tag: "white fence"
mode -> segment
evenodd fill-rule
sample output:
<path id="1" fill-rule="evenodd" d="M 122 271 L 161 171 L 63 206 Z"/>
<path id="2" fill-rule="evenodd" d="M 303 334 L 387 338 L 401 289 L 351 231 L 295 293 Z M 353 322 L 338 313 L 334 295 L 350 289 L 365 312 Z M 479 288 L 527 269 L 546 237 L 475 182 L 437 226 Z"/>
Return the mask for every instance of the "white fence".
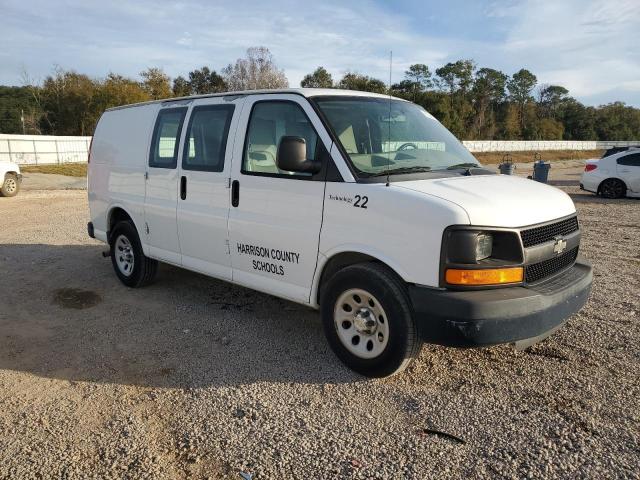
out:
<path id="1" fill-rule="evenodd" d="M 636 145 L 640 145 L 640 140 L 636 141 L 482 141 L 477 141 L 463 141 L 463 144 L 472 152 L 504 152 L 527 151 L 562 150 L 603 150 L 614 147 L 619 147 Z"/>
<path id="2" fill-rule="evenodd" d="M 78 163 L 87 161 L 91 137 L 75 136 L 49 136 L 0 134 L 0 161 L 11 161 L 21 164 L 52 164 L 73 162 Z M 502 152 L 560 150 L 602 150 L 617 146 L 640 145 L 640 141 L 613 141 L 609 142 L 597 141 L 477 141 L 463 141 L 464 145 L 472 152 Z"/>
<path id="3" fill-rule="evenodd" d="M 79 136 L 53 136 L 0 134 L 0 161 L 12 161 L 19 164 L 44 164 L 75 163 L 87 162 L 91 137 Z"/>

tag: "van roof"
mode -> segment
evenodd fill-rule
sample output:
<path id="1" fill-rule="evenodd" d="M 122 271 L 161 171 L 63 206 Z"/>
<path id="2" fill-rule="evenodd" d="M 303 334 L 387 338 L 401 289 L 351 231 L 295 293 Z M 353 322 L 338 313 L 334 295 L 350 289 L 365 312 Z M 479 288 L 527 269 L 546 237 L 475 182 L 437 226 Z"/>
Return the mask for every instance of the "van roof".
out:
<path id="1" fill-rule="evenodd" d="M 369 92 L 339 89 L 323 88 L 290 88 L 286 89 L 274 89 L 252 90 L 228 92 L 204 94 L 162 99 L 119 106 L 109 108 L 105 111 L 112 111 L 131 107 L 158 103 L 163 104 L 168 104 L 176 102 L 182 102 L 197 99 L 214 97 L 235 96 L 266 94 L 283 94 L 283 93 L 300 95 L 305 97 L 324 96 L 357 96 L 366 97 L 389 98 L 388 95 Z M 404 100 L 400 98 L 394 97 L 394 100 Z"/>

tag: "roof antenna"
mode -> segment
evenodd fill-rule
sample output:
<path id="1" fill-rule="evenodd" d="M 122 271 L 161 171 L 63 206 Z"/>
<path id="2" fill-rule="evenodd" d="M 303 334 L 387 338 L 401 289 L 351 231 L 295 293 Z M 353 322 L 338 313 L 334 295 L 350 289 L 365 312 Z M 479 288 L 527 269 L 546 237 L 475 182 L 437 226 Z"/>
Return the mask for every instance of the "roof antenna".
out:
<path id="1" fill-rule="evenodd" d="M 392 51 L 390 51 L 389 75 L 388 94 L 388 105 L 389 109 L 388 120 L 388 157 L 387 170 L 386 187 L 389 187 L 389 176 L 391 160 L 391 93 L 392 71 Z"/>

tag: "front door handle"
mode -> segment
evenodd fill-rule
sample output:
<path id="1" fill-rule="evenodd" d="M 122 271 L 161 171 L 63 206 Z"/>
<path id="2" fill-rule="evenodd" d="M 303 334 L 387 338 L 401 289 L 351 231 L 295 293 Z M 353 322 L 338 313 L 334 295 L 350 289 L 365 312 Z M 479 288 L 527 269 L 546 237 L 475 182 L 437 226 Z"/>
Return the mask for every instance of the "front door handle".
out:
<path id="1" fill-rule="evenodd" d="M 187 180 L 186 176 L 182 176 L 180 180 L 180 198 L 185 201 L 187 194 Z"/>
<path id="2" fill-rule="evenodd" d="M 232 183 L 231 196 L 231 202 L 233 207 L 238 207 L 239 203 L 239 181 L 235 179 Z"/>

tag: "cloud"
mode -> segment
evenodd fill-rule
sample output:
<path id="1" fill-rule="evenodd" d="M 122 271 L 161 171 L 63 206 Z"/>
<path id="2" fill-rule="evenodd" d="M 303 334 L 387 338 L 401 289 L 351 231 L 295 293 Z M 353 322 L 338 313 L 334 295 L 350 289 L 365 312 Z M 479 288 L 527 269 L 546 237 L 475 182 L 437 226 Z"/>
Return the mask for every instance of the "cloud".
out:
<path id="1" fill-rule="evenodd" d="M 57 64 L 100 77 L 111 71 L 133 76 L 149 66 L 163 67 L 170 76 L 184 75 L 195 68 L 207 65 L 218 70 L 243 55 L 247 47 L 262 45 L 270 49 L 280 67 L 284 68 L 292 86 L 296 86 L 305 74 L 322 65 L 337 79 L 348 71 L 355 71 L 387 80 L 389 51 L 394 53 L 393 82 L 398 81 L 411 63 L 427 63 L 433 70 L 444 63 L 462 58 L 474 58 L 479 65 L 501 69 L 510 74 L 524 67 L 535 73 L 541 82 L 562 84 L 580 99 L 589 103 L 619 99 L 640 105 L 640 52 L 637 48 L 637 27 L 640 23 L 640 5 L 637 0 L 517 0 L 484 2 L 452 0 L 446 6 L 410 0 L 401 0 L 391 3 L 379 0 L 305 2 L 304 9 L 294 0 L 221 0 L 215 3 L 204 0 L 113 2 L 93 0 L 68 0 L 55 4 L 46 0 L 3 0 L 3 33 L 0 44 L 3 60 L 0 83 L 19 84 L 23 65 L 33 77 L 42 78 Z M 459 17 L 466 11 L 473 19 Z"/>
<path id="2" fill-rule="evenodd" d="M 182 37 L 181 37 L 175 42 L 179 45 L 184 46 L 192 46 L 193 40 L 191 34 L 188 32 L 184 32 Z"/>
<path id="3" fill-rule="evenodd" d="M 537 75 L 540 82 L 561 84 L 569 89 L 571 94 L 587 100 L 592 96 L 602 97 L 603 93 L 613 90 L 630 92 L 632 98 L 638 98 L 640 94 L 637 80 L 640 76 L 640 53 L 637 47 L 638 26 L 640 22 L 640 4 L 636 1 L 597 0 L 585 1 L 571 0 L 562 2 L 548 0 L 520 2 L 518 15 L 512 18 L 514 23 L 501 50 L 508 63 L 517 64 L 518 59 Z"/>

